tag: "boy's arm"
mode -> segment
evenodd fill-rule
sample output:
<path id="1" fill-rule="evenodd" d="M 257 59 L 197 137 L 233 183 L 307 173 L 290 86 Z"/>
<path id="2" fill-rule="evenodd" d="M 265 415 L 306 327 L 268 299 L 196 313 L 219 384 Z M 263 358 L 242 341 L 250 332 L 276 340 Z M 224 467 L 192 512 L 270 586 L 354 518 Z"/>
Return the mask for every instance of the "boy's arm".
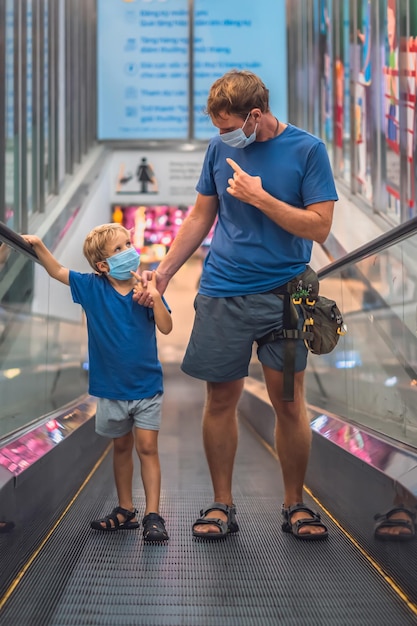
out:
<path id="1" fill-rule="evenodd" d="M 156 287 L 156 272 L 152 271 L 152 276 L 148 283 L 146 290 L 151 299 L 149 306 L 153 309 L 154 318 L 158 330 L 164 334 L 168 334 L 171 332 L 173 324 L 171 315 L 166 307 L 161 295 Z M 132 275 L 138 280 L 138 284 L 140 284 L 140 275 L 136 272 L 132 272 Z"/>
<path id="2" fill-rule="evenodd" d="M 170 313 L 167 309 L 159 293 L 159 292 L 153 296 L 153 312 L 156 325 L 159 331 L 166 335 L 170 333 L 173 327 L 172 318 Z"/>
<path id="3" fill-rule="evenodd" d="M 23 239 L 32 246 L 40 262 L 51 277 L 69 286 L 69 269 L 64 267 L 58 262 L 39 237 L 31 235 L 22 235 Z"/>

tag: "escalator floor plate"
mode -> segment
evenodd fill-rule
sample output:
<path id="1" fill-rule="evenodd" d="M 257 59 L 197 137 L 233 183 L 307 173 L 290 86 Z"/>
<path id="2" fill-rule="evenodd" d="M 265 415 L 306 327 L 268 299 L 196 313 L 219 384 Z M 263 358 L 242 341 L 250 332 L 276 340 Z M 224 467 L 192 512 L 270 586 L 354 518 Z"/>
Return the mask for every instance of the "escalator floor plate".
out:
<path id="1" fill-rule="evenodd" d="M 417 617 L 403 600 L 325 513 L 320 511 L 331 536 L 327 541 L 303 542 L 281 531 L 281 506 L 283 491 L 277 461 L 242 423 L 235 469 L 234 492 L 240 532 L 215 543 L 192 538 L 191 527 L 201 510 L 213 500 L 202 446 L 200 416 L 204 401 L 202 388 L 184 394 L 180 386 L 181 402 L 174 403 L 174 392 L 168 392 L 160 444 L 162 475 L 161 515 L 165 518 L 170 539 L 166 545 L 145 545 L 140 530 L 100 533 L 89 529 L 89 521 L 109 512 L 117 503 L 112 470 L 111 454 L 107 455 L 55 529 L 5 605 L 0 620 L 2 626 L 157 626 L 351 626 L 416 625 Z M 145 500 L 136 462 L 133 501 L 143 516 Z M 316 511 L 317 505 L 306 495 L 305 501 Z"/>

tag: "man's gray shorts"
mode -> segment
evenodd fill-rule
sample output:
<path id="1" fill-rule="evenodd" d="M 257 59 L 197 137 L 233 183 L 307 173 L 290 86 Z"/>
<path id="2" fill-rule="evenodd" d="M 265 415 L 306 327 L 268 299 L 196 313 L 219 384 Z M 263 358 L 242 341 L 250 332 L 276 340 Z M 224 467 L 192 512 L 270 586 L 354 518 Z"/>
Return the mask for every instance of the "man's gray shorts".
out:
<path id="1" fill-rule="evenodd" d="M 281 329 L 283 321 L 283 298 L 269 293 L 223 298 L 213 298 L 198 294 L 194 300 L 195 316 L 193 329 L 181 368 L 186 374 L 209 382 L 226 382 L 236 380 L 247 376 L 254 342 L 274 330 Z M 257 349 L 258 358 L 261 363 L 275 370 L 282 371 L 285 339 L 265 344 Z M 303 340 L 296 340 L 296 348 L 295 371 L 301 371 L 306 368 L 308 351 Z M 303 322 L 300 315 L 300 329 Z"/>
<path id="2" fill-rule="evenodd" d="M 97 405 L 95 428 L 98 434 L 112 438 L 117 438 L 128 434 L 134 426 L 141 429 L 152 430 L 160 430 L 162 407 L 162 394 L 158 394 L 153 397 L 130 401 L 123 401 L 98 398 Z"/>

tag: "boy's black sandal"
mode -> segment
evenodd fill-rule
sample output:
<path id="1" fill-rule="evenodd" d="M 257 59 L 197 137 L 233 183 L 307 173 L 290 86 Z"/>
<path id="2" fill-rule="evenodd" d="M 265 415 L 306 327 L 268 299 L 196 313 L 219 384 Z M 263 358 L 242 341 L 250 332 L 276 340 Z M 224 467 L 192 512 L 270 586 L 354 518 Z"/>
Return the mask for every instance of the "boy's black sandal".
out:
<path id="1" fill-rule="evenodd" d="M 282 512 L 284 519 L 282 525 L 282 529 L 284 532 L 291 533 L 297 538 L 303 540 L 320 540 L 328 537 L 328 532 L 327 528 L 322 522 L 319 514 L 313 511 L 308 507 L 302 503 L 297 503 L 287 508 L 282 507 Z M 300 533 L 300 529 L 307 526 L 311 526 L 323 528 L 323 532 L 319 533 Z M 307 513 L 308 517 L 300 519 L 294 522 L 291 522 L 291 518 L 293 514 L 300 511 Z"/>
<path id="2" fill-rule="evenodd" d="M 239 529 L 236 519 L 236 508 L 234 504 L 230 506 L 219 502 L 215 502 L 207 508 L 200 511 L 200 516 L 194 523 L 192 529 L 194 537 L 211 540 L 217 540 L 225 537 L 230 533 L 236 533 Z M 200 532 L 195 530 L 195 527 L 200 525 L 207 525 L 216 526 L 219 530 L 219 532 Z M 227 522 L 219 518 L 207 517 L 213 511 L 222 511 L 227 517 Z"/>
<path id="3" fill-rule="evenodd" d="M 165 526 L 165 521 L 159 514 L 155 513 L 150 513 L 143 517 L 142 523 L 144 527 L 143 534 L 144 541 L 149 542 L 154 542 L 167 541 L 169 538 Z"/>
<path id="4" fill-rule="evenodd" d="M 404 505 L 400 505 L 393 508 L 384 514 L 376 514 L 374 518 L 376 521 L 374 528 L 374 538 L 383 541 L 408 541 L 415 538 L 415 531 L 416 513 L 408 509 Z M 381 532 L 382 529 L 396 528 L 404 529 L 402 532 L 397 533 Z M 395 518 L 393 515 L 400 512 L 404 513 L 410 518 L 408 519 Z"/>
<path id="5" fill-rule="evenodd" d="M 90 524 L 91 528 L 108 532 L 122 530 L 130 530 L 139 528 L 139 524 L 138 521 L 130 521 L 137 516 L 138 512 L 137 510 L 131 511 L 118 506 L 108 515 L 101 519 L 92 521 Z M 125 519 L 124 521 L 120 521 L 116 514 L 122 515 Z"/>

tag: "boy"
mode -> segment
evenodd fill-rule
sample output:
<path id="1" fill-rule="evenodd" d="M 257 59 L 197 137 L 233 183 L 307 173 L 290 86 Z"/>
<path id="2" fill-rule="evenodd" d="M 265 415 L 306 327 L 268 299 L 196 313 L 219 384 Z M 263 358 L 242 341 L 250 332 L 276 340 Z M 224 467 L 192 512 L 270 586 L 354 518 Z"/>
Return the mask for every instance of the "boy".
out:
<path id="1" fill-rule="evenodd" d="M 89 393 L 97 397 L 96 430 L 99 434 L 113 439 L 114 473 L 119 504 L 108 516 L 91 522 L 92 529 L 103 531 L 138 528 L 137 511 L 133 506 L 132 495 L 133 463 L 132 451 L 134 444 L 140 460 L 147 509 L 142 521 L 144 541 L 164 541 L 168 539 L 165 523 L 159 512 L 161 476 L 157 442 L 161 418 L 161 409 L 163 389 L 162 368 L 158 359 L 155 326 L 165 335 L 173 329 L 170 312 L 155 286 L 155 276 L 147 286 L 148 298 L 151 302 L 151 308 L 139 305 L 131 298 L 141 277 L 137 274 L 140 258 L 132 244 L 129 231 L 119 224 L 111 223 L 96 227 L 86 237 L 83 248 L 84 255 L 95 273 L 79 273 L 61 266 L 38 236 L 26 235 L 22 236 L 33 248 L 50 277 L 70 286 L 73 300 L 83 306 L 87 319 L 89 354 Z"/>

